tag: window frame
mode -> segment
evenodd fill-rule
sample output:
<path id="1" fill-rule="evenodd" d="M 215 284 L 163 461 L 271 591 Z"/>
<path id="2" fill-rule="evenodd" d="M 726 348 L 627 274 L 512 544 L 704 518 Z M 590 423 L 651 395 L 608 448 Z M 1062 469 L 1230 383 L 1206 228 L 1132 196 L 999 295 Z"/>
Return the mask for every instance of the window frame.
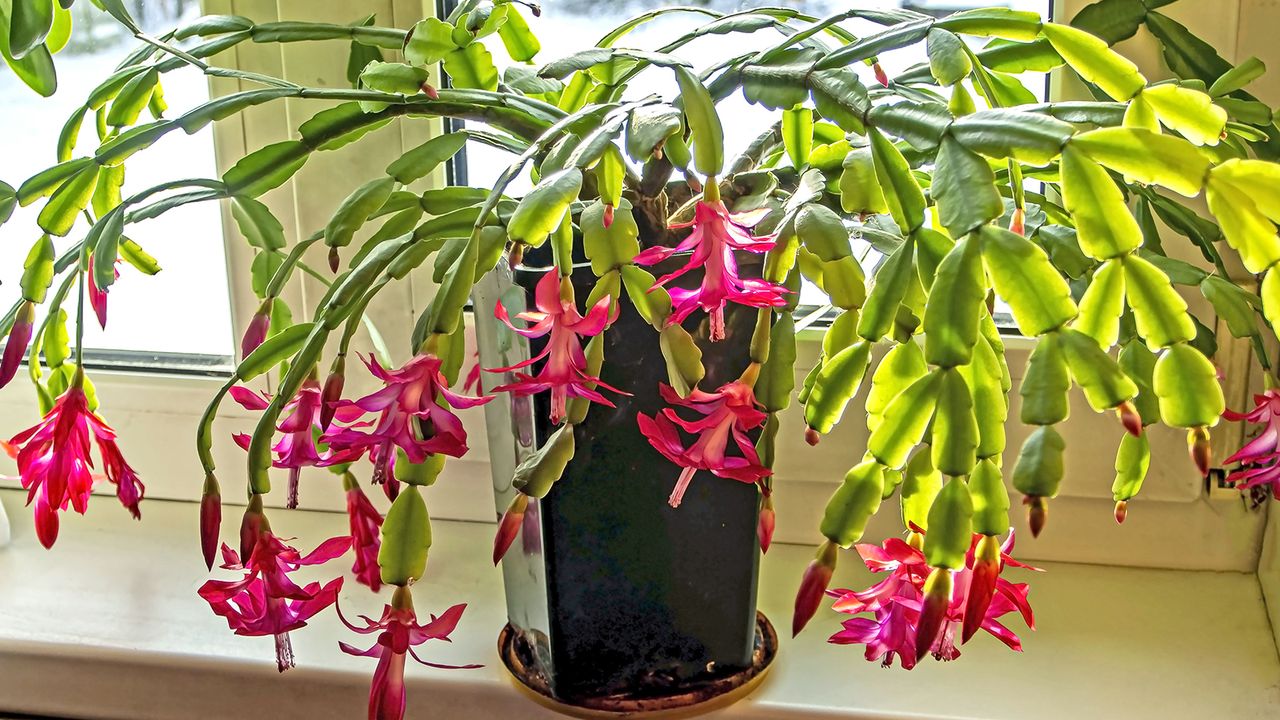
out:
<path id="1" fill-rule="evenodd" d="M 1080 527 L 1124 547 L 1126 564 L 1236 570 L 1256 567 L 1261 518 L 1247 513 L 1236 494 L 1193 487 L 1182 480 L 1162 492 L 1152 480 L 1140 512 L 1136 506 L 1126 530 L 1138 524 L 1142 532 L 1108 536 L 1111 500 L 1103 483 L 1075 481 L 1055 504 L 1055 524 L 1065 532 L 1050 532 L 1027 551 L 1029 558 L 1114 563 L 1114 545 L 1078 540 Z M 195 424 L 226 375 L 179 375 L 171 370 L 138 372 L 109 369 L 93 371 L 107 419 L 120 431 L 123 448 L 148 485 L 148 498 L 194 501 L 199 497 L 202 474 L 193 449 Z M 776 500 L 780 508 L 776 541 L 811 544 L 827 496 L 854 459 L 841 449 L 860 446 L 860 423 L 853 417 L 815 450 L 803 444 L 800 414 L 794 404 L 784 415 Z M 435 517 L 493 522 L 495 513 L 489 487 L 488 446 L 482 412 L 462 414 L 473 448 L 466 460 L 449 463 L 444 477 L 428 491 Z M 213 138 L 220 171 L 252 149 L 295 136 L 297 124 L 324 106 L 290 101 L 282 112 L 277 105 L 217 122 Z M 246 457 L 228 436 L 253 429 L 254 416 L 228 400 L 217 413 L 214 451 L 226 501 L 239 502 Z M 220 201 L 226 245 L 233 330 L 240 332 L 259 305 L 248 284 L 252 250 L 239 238 L 227 201 Z M 333 43 L 296 43 L 288 45 L 246 45 L 216 59 L 220 64 L 286 73 L 314 57 L 334 61 Z M 388 338 L 398 338 L 412 321 L 413 309 L 425 307 L 433 289 L 429 268 L 390 288 L 373 311 Z M 323 204 L 306 198 L 315 175 L 305 171 L 263 198 L 284 224 L 291 243 L 312 227 Z M 339 11 L 298 0 L 204 0 L 206 13 L 246 14 L 263 20 L 299 16 L 338 21 Z M 37 419 L 29 386 L 17 381 L 0 393 L 0 437 L 8 437 Z M 324 470 L 308 469 L 304 474 L 303 505 L 309 509 L 342 510 L 341 486 Z M 406 28 L 447 0 L 378 0 L 382 21 Z M 408 149 L 441 128 L 439 122 L 396 123 L 386 142 Z M 811 326 L 798 334 L 797 381 L 802 380 L 820 352 L 820 329 Z M 1009 337 L 1010 365 L 1020 371 L 1034 340 Z M 888 507 L 871 526 L 868 536 L 897 533 L 896 514 Z M 297 313 L 318 288 L 305 282 L 291 288 L 286 298 Z M 1181 435 L 1169 430 L 1158 439 L 1164 454 L 1183 452 Z M 1096 431 L 1115 435 L 1114 418 L 1093 415 L 1081 404 L 1076 414 L 1090 413 Z M 212 78 L 211 93 L 216 96 L 240 89 L 237 79 Z M 423 189 L 467 177 L 455 169 L 427 180 Z M 1009 467 L 1019 446 L 1018 422 L 1011 420 Z M 1218 454 L 1239 437 L 1215 432 Z M 1175 528 L 1194 528 L 1193 538 L 1172 535 Z M 1242 378 L 1238 395 L 1245 398 L 1248 382 Z M 1092 447 L 1077 438 L 1072 447 Z M 1062 6 L 1057 1 L 1051 11 L 1058 16 Z M 351 392 L 357 392 L 359 380 L 353 377 Z M 278 485 L 283 485 L 283 473 L 274 473 Z M 1227 542 L 1202 542 L 1211 536 Z M 255 389 L 270 390 L 264 381 Z M 1087 440 L 1089 428 L 1078 433 Z"/>

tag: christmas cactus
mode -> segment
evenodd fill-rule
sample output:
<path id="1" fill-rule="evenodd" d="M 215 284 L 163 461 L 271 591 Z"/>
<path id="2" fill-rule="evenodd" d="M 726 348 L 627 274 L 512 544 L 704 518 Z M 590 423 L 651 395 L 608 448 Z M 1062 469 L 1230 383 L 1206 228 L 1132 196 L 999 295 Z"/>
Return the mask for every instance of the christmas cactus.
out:
<path id="1" fill-rule="evenodd" d="M 369 651 L 343 645 L 344 652 L 379 657 L 369 716 L 403 715 L 405 653 L 455 630 L 462 605 L 422 620 L 413 608 L 432 538 L 422 490 L 469 447 L 459 414 L 500 394 L 548 394 L 556 432 L 515 471 L 516 498 L 497 527 L 495 563 L 514 540 L 530 498 L 546 497 L 575 453 L 575 428 L 596 405 L 657 392 L 668 407 L 637 422 L 655 452 L 683 469 L 669 501 L 676 508 L 690 482 L 746 482 L 760 489 L 760 549 L 770 546 L 780 412 L 802 404 L 806 441 L 815 445 L 847 415 L 865 416 L 869 437 L 828 503 L 819 530 L 825 539 L 799 584 L 792 632 L 799 632 L 825 601 L 851 617 L 830 641 L 866 645 L 866 658 L 912 667 L 927 655 L 949 660 L 981 629 L 1017 650 L 1020 641 L 999 619 L 1014 612 L 1033 625 L 1026 585 L 1009 581 L 1011 485 L 1039 535 L 1065 474 L 1068 394 L 1076 385 L 1095 411 L 1117 415 L 1116 519 L 1122 521 L 1152 462 L 1145 429 L 1156 423 L 1185 430 L 1196 467 L 1209 472 L 1209 431 L 1225 413 L 1211 331 L 1190 315 L 1180 292 L 1200 292 L 1270 374 L 1265 346 L 1280 315 L 1280 151 L 1271 111 L 1243 89 L 1264 70 L 1256 60 L 1232 66 L 1146 2 L 1110 2 L 1090 8 L 1071 25 L 997 7 L 938 18 L 907 10 L 848 9 L 823 19 L 782 7 L 723 14 L 683 7 L 652 12 L 622 25 L 590 49 L 542 64 L 533 5 L 513 0 L 467 0 L 447 18 L 427 18 L 409 29 L 209 16 L 157 38 L 141 32 L 118 1 L 99 0 L 141 43 L 65 123 L 53 165 L 0 196 L 5 217 L 15 204 L 40 203 L 40 235 L 24 266 L 21 300 L 6 313 L 0 382 L 13 382 L 22 359 L 45 419 L 11 441 L 44 546 L 54 545 L 61 510 L 84 512 L 93 484 L 90 434 L 121 500 L 136 516 L 144 487 L 123 457 L 80 361 L 86 302 L 102 324 L 120 265 L 154 273 L 152 258 L 128 236 L 129 227 L 191 202 L 226 201 L 250 245 L 260 309 L 243 333 L 242 359 L 199 423 L 196 448 L 205 470 L 200 535 L 205 560 L 239 576 L 208 581 L 199 593 L 238 635 L 274 635 L 281 671 L 294 662 L 287 635 L 336 602 L 341 579 L 299 586 L 289 573 L 352 553 L 355 578 L 372 589 L 394 585 L 382 619 L 348 627 L 379 638 Z M 375 127 L 445 117 L 472 123 L 428 140 L 359 185 L 316 233 L 290 247 L 260 196 L 286 182 L 314 154 L 357 142 Z M 125 197 L 120 190 L 128 159 L 164 137 L 286 99 L 318 102 L 294 138 L 247 153 L 218 178 L 177 179 Z M 554 261 L 530 308 L 498 306 L 498 318 L 522 336 L 547 338 L 542 354 L 495 373 L 488 395 L 455 390 L 466 358 L 464 319 L 471 288 L 487 271 L 546 244 Z M 300 469 L 332 467 L 347 493 L 351 532 L 302 553 L 270 530 L 271 467 L 289 469 L 292 507 Z M 207 58 L 241 43 L 347 42 L 353 88 L 318 88 L 211 64 Z M 363 355 L 353 343 L 372 297 L 429 264 L 439 285 L 408 339 L 411 357 L 395 368 Z M 260 415 L 254 433 L 235 439 L 247 450 L 246 505 L 235 544 L 219 546 L 224 508 L 212 454 L 215 415 L 226 395 Z M 668 363 L 666 384 L 610 387 L 600 380 L 605 332 L 619 315 L 623 299 L 649 323 Z M 729 303 L 755 308 L 758 319 L 736 381 L 705 388 L 700 353 L 681 321 L 700 317 L 719 341 Z M 36 90 L 51 90 L 53 64 L 44 41 L 51 0 L 13 3 L 4 57 Z M 492 188 L 421 188 L 422 181 L 470 141 L 503 149 L 515 158 Z M 866 591 L 827 589 L 838 559 L 896 493 L 905 536 L 855 547 L 862 561 L 886 579 Z M 161 88 L 165 74 L 186 65 L 252 87 L 167 118 Z M 1269 389 L 1253 412 L 1228 417 L 1268 423 L 1267 432 L 1236 455 L 1246 485 L 1277 484 L 1276 392 Z M 795 312 L 804 280 L 819 288 L 831 310 L 816 367 L 797 384 Z M 743 154 L 726 158 L 718 102 L 738 92 L 772 114 Z M 1110 46 L 1144 24 L 1159 38 L 1176 79 L 1154 83 Z M 697 37 L 767 34 L 768 47 L 694 68 L 678 53 Z M 698 13 L 702 24 L 653 51 L 621 46 L 630 29 L 668 13 Z M 1095 100 L 1039 103 L 1016 75 L 1056 69 L 1079 76 Z M 1011 376 L 993 308 L 1006 302 L 1019 333 L 1035 340 L 1011 418 Z M 295 322 L 281 295 L 304 272 L 324 281 L 328 291 Z M 1195 245 L 1204 267 L 1169 257 L 1156 230 L 1157 218 Z M 890 78 L 877 57 L 923 43 L 929 62 Z M 1011 466 L 1004 463 L 1006 421 L 1035 427 Z M 568 277 L 579 256 L 599 279 L 587 297 L 576 297 Z M 347 372 L 369 372 L 381 389 L 356 399 L 343 397 Z M 639 74 L 664 77 L 667 92 L 643 97 L 627 90 Z M 377 483 L 391 502 L 384 518 L 361 485 Z M 274 394 L 258 395 L 244 384 L 273 373 Z M 500 78 L 490 52 L 503 48 L 513 61 Z M 507 191 L 526 172 L 535 185 L 518 198 Z M 865 269 L 855 254 L 870 245 L 882 260 Z M 843 25 L 857 19 L 879 27 L 858 37 Z M 1227 272 L 1237 259 L 1252 277 L 1242 282 Z M 1189 203 L 1204 195 L 1212 219 Z M 75 239 L 58 255 L 52 237 Z M 305 259 L 326 256 L 328 274 Z"/>

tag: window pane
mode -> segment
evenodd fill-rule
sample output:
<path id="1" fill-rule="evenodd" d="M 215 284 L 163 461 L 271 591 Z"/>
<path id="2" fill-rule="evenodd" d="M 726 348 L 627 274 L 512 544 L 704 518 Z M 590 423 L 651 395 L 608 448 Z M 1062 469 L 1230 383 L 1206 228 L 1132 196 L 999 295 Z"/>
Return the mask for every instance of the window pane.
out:
<path id="1" fill-rule="evenodd" d="M 109 293 L 109 322 L 104 332 L 95 321 L 86 323 L 86 348 L 153 353 L 231 356 L 233 345 L 221 216 L 217 203 L 189 205 L 127 228 L 126 234 L 156 258 L 163 270 L 150 278 L 122 262 L 119 267 L 120 277 Z M 53 164 L 58 136 L 64 121 L 137 43 L 118 23 L 88 2 L 74 4 L 74 27 L 70 44 L 55 56 L 59 86 L 56 94 L 46 100 L 28 89 L 0 63 L 0 92 L 6 111 L 0 118 L 0 157 L 4 157 L 3 179 L 15 186 L 28 176 Z M 192 136 L 176 131 L 128 161 L 123 193 L 127 195 L 166 181 L 190 178 L 217 178 L 212 131 L 208 127 Z M 0 306 L 7 307 L 18 298 L 23 259 L 40 232 L 35 221 L 42 202 L 18 210 L 0 230 Z M 207 81 L 199 71 L 187 67 L 163 76 L 164 99 L 170 107 L 165 116 L 170 118 L 209 99 Z M 197 0 L 127 3 L 146 31 L 158 34 L 201 14 Z M 92 113 L 84 121 L 75 157 L 91 154 L 97 144 Z M 88 224 L 81 221 L 67 238 L 56 240 L 60 252 L 84 236 Z M 74 294 L 65 307 L 74 308 Z M 139 123 L 150 121 L 145 111 Z"/>

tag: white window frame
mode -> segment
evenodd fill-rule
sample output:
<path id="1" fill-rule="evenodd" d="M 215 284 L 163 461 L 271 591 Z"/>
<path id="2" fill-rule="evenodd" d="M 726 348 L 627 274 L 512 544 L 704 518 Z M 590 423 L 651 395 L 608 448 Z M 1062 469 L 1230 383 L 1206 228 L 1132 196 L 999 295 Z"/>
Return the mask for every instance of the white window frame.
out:
<path id="1" fill-rule="evenodd" d="M 1114 417 L 1095 415 L 1076 394 L 1073 398 L 1073 418 L 1063 426 L 1071 453 L 1063 495 L 1053 502 L 1051 530 L 1034 542 L 1024 540 L 1021 554 L 1027 558 L 1221 570 L 1255 570 L 1265 515 L 1248 509 L 1234 491 L 1208 491 L 1186 458 L 1183 433 L 1161 427 L 1151 430 L 1154 468 L 1122 532 L 1111 518 L 1110 465 L 1121 430 Z M 92 372 L 108 420 L 121 432 L 123 449 L 147 482 L 149 500 L 197 500 L 203 477 L 194 452 L 194 425 L 224 379 L 100 370 Z M 775 501 L 779 511 L 776 541 L 810 544 L 818 540 L 816 529 L 826 499 L 865 446 L 865 427 L 852 415 L 815 449 L 804 445 L 802 412 L 795 403 L 782 415 Z M 292 180 L 262 198 L 282 222 L 290 244 L 320 227 L 353 185 L 326 179 L 370 177 L 394 157 L 438 131 L 439 121 L 401 120 L 345 150 L 316 154 Z M 488 447 L 483 413 L 463 413 L 472 451 L 465 460 L 450 462 L 444 475 L 428 494 L 434 516 L 442 518 L 494 521 L 495 512 L 489 488 Z M 215 146 L 220 172 L 250 150 L 296 136 L 297 125 L 326 106 L 318 102 L 291 99 L 250 110 L 215 125 Z M 341 78 L 347 55 L 337 42 L 256 45 L 248 42 L 214 59 L 219 64 L 267 72 L 312 85 L 321 77 Z M 426 306 L 433 288 L 428 271 L 388 287 L 370 311 L 401 361 L 407 356 L 403 346 L 416 309 Z M 246 15 L 260 21 L 299 18 L 344 23 L 354 20 L 351 6 L 299 0 L 205 0 L 206 13 Z M 217 417 L 215 455 L 226 501 L 238 502 L 246 457 L 229 439 L 232 432 L 251 432 L 255 415 L 226 400 Z M 252 250 L 240 239 L 226 201 L 222 201 L 233 328 L 240 333 L 259 305 L 248 284 Z M 19 381 L 0 392 L 0 432 L 6 438 L 37 419 L 31 389 Z M 1246 370 L 1247 357 L 1221 332 L 1229 380 L 1228 405 L 1240 407 L 1259 378 Z M 376 0 L 358 11 L 377 12 L 380 22 L 406 27 L 435 9 L 432 0 Z M 340 510 L 343 502 L 340 486 L 325 470 L 304 472 L 303 503 L 308 508 Z M 820 353 L 820 330 L 804 330 L 798 336 L 797 382 L 801 381 Z M 285 300 L 300 317 L 322 289 L 310 278 L 289 288 Z M 1028 429 L 1017 422 L 1018 395 L 1015 383 L 1005 466 L 1011 468 Z M 893 535 L 901 530 L 893 507 L 886 506 L 868 529 L 868 538 Z M 1017 381 L 1034 340 L 1009 337 L 1009 364 Z M 1239 442 L 1244 429 L 1235 426 L 1215 432 L 1216 457 Z M 371 386 L 353 357 L 349 363 L 349 394 Z M 235 79 L 212 78 L 214 96 L 245 89 Z M 1075 12 L 1086 0 L 1057 0 L 1054 18 Z M 425 182 L 423 187 L 444 184 L 443 173 Z M 1014 509 L 1015 527 L 1024 532 L 1021 513 Z M 1050 97 L 1062 97 L 1061 82 L 1055 82 Z M 316 250 L 313 264 L 323 268 L 322 250 Z M 1152 54 L 1139 47 L 1140 58 Z M 72 520 L 64 531 L 75 532 Z"/>

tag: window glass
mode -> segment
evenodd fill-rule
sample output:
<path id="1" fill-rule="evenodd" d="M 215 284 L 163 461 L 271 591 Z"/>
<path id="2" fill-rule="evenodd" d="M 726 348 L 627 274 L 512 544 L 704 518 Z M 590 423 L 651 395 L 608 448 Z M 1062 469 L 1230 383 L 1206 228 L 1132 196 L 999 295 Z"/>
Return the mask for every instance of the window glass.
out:
<path id="1" fill-rule="evenodd" d="M 596 0 L 543 0 L 541 17 L 529 21 L 543 48 L 536 62 L 546 62 L 595 44 L 622 21 L 658 8 L 692 5 L 684 0 L 628 0 L 621 2 L 600 2 Z M 708 35 L 690 43 L 674 53 L 701 69 L 723 59 L 771 46 L 781 38 L 778 34 L 760 31 L 750 34 Z M 777 112 L 748 103 L 739 92 L 719 103 L 721 117 L 734 120 L 724 123 L 726 157 L 732 157 L 777 119 Z M 858 5 L 867 9 L 907 9 L 939 16 L 967 9 L 1001 7 L 1050 15 L 1051 0 L 1006 0 L 1002 2 L 978 2 L 974 0 L 865 0 Z M 615 45 L 654 50 L 709 19 L 705 16 L 689 12 L 672 14 L 644 24 L 627 35 Z M 465 171 L 457 176 L 471 185 L 492 186 L 512 157 L 503 151 L 473 143 L 466 148 Z M 878 59 L 891 77 L 927 60 L 924 42 L 885 53 Z M 640 75 L 629 85 L 632 97 L 653 93 L 669 96 L 675 92 L 670 73 L 654 67 Z M 836 0 L 801 0 L 784 4 L 788 7 L 820 18 L 850 7 L 847 2 Z M 718 13 L 731 13 L 755 6 L 778 6 L 776 2 L 743 2 L 739 0 L 707 0 L 696 5 Z M 882 256 L 865 242 L 855 242 L 855 252 L 869 273 Z M 1028 73 L 1020 79 L 1043 100 L 1047 95 L 1045 77 L 1040 73 Z M 868 21 L 849 21 L 841 25 L 861 37 L 884 29 Z M 820 290 L 806 282 L 801 297 L 801 305 L 816 305 L 826 302 Z M 509 187 L 509 192 L 519 194 L 532 186 L 527 173 Z M 506 53 L 496 41 L 491 49 L 501 69 Z M 998 320 L 1003 321 L 1003 304 L 998 302 Z M 869 69 L 863 73 L 865 82 L 873 82 Z"/>
<path id="2" fill-rule="evenodd" d="M 230 357 L 233 344 L 221 215 L 217 202 L 189 205 L 129 227 L 125 233 L 156 258 L 163 271 L 150 278 L 124 263 L 119 265 L 120 278 L 110 291 L 107 330 L 101 330 L 95 321 L 86 323 L 86 348 L 116 352 L 97 354 L 100 361 L 116 358 L 124 365 L 138 365 L 138 354 L 168 362 L 190 355 Z M 0 118 L 0 175 L 14 187 L 34 173 L 55 163 L 58 135 L 68 116 L 138 43 L 119 24 L 88 1 L 73 5 L 73 30 L 69 44 L 55 56 L 59 88 L 52 98 L 40 98 L 0 63 L 0 92 L 6 111 Z M 172 132 L 151 148 L 129 159 L 123 192 L 127 195 L 169 180 L 217 177 L 212 129 L 206 128 L 194 135 Z M 24 257 L 41 233 L 35 221 L 42 202 L 17 210 L 0 231 L 0 306 L 7 308 L 17 300 Z M 201 15 L 198 0 L 126 0 L 125 5 L 148 33 L 159 34 Z M 206 77 L 192 67 L 165 74 L 161 80 L 169 118 L 209 99 Z M 74 157 L 91 154 L 98 144 L 92 113 L 85 118 Z M 87 232 L 88 222 L 80 221 L 66 238 L 54 239 L 60 252 L 74 244 Z M 64 307 L 74 308 L 74 292 Z M 139 122 L 150 121 L 145 111 Z"/>

